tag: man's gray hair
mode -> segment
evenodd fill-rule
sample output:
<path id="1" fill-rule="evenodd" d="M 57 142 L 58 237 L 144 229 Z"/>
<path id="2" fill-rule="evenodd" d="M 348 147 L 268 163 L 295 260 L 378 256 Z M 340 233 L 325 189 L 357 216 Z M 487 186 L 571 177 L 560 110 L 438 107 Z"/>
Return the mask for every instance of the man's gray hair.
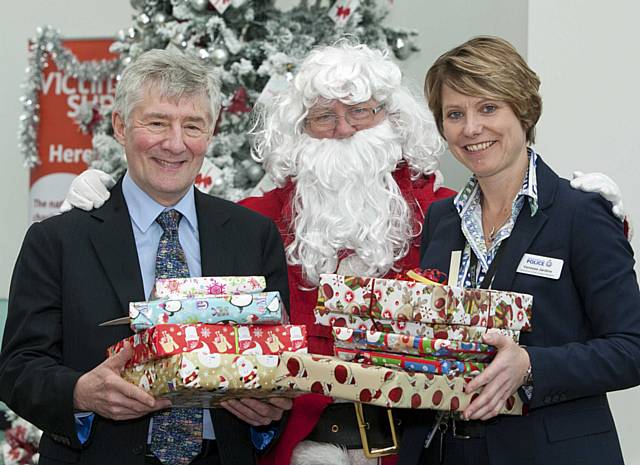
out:
<path id="1" fill-rule="evenodd" d="M 144 99 L 145 92 L 152 87 L 159 92 L 161 98 L 176 99 L 201 95 L 207 98 L 209 102 L 210 115 L 212 125 L 217 119 L 221 104 L 221 94 L 220 81 L 213 67 L 208 66 L 197 57 L 184 54 L 178 51 L 158 49 L 153 49 L 143 53 L 125 69 L 117 85 L 114 107 L 113 111 L 120 114 L 126 123 L 136 105 Z"/>

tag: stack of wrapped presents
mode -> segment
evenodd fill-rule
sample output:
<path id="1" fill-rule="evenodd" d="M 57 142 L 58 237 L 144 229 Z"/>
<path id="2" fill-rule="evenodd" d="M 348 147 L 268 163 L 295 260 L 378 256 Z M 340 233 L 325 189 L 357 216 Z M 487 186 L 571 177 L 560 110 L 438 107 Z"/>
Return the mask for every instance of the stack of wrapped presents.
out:
<path id="1" fill-rule="evenodd" d="M 107 349 L 109 357 L 116 354 L 127 344 L 132 346 L 133 354 L 122 375 L 125 380 L 141 387 L 156 397 L 169 397 L 175 407 L 199 406 L 210 407 L 230 397 L 263 397 L 293 394 L 291 389 L 277 385 L 276 380 L 279 376 L 280 355 L 285 351 L 296 353 L 307 352 L 306 327 L 286 324 L 286 313 L 278 292 L 265 292 L 265 277 L 215 277 L 164 279 L 157 280 L 151 301 L 129 303 L 129 323 L 135 334 Z"/>
<path id="2" fill-rule="evenodd" d="M 335 357 L 293 353 L 281 354 L 282 367 L 287 369 L 286 381 L 289 388 L 320 393 L 338 398 L 389 407 L 408 408 L 423 408 L 451 411 L 465 410 L 472 396 L 464 393 L 464 386 L 485 368 L 495 355 L 497 349 L 482 342 L 482 337 L 488 330 L 497 331 L 518 341 L 520 332 L 531 330 L 532 295 L 485 289 L 467 289 L 434 283 L 408 280 L 355 277 L 331 274 L 322 276 L 315 315 L 317 324 L 332 327 L 335 344 Z M 502 414 L 521 414 L 523 405 L 515 394 L 507 401 Z"/>

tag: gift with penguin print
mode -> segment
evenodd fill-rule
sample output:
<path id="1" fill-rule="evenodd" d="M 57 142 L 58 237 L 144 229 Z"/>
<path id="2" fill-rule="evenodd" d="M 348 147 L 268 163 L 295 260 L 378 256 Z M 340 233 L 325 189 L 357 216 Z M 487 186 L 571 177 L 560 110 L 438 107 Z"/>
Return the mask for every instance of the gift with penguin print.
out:
<path id="1" fill-rule="evenodd" d="M 130 326 L 135 333 L 159 324 L 176 323 L 176 324 L 205 323 L 213 324 L 229 322 L 239 324 L 279 324 L 287 317 L 278 291 L 272 291 L 249 294 L 230 294 L 214 296 L 189 298 L 163 299 L 130 303 L 129 308 Z"/>

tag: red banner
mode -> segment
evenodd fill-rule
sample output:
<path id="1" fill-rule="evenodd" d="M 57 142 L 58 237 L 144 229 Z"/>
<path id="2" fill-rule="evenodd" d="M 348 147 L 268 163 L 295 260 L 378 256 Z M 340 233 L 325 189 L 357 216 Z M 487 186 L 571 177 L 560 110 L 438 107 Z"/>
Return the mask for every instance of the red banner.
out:
<path id="1" fill-rule="evenodd" d="M 42 70 L 42 88 L 39 94 L 40 112 L 40 121 L 38 131 L 38 142 L 40 163 L 30 171 L 30 197 L 29 216 L 31 222 L 42 220 L 57 213 L 73 178 L 87 168 L 87 161 L 91 154 L 91 135 L 83 133 L 74 119 L 82 105 L 96 103 L 107 108 L 113 105 L 116 83 L 115 78 L 102 81 L 81 81 L 58 70 L 53 60 L 49 60 L 48 66 Z M 74 54 L 79 61 L 83 61 L 118 58 L 108 51 L 113 39 L 80 39 L 62 41 L 63 46 Z"/>

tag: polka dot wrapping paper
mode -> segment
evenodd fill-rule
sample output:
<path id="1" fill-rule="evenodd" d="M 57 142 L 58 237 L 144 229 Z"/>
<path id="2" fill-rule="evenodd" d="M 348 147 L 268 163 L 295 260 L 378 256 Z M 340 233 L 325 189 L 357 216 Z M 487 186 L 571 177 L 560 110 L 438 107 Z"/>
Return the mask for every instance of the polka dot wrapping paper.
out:
<path id="1" fill-rule="evenodd" d="M 450 411 L 462 411 L 471 401 L 473 396 L 464 394 L 463 388 L 472 378 L 463 376 L 415 373 L 384 367 L 343 361 L 336 357 L 289 353 L 285 352 L 281 356 L 279 372 L 284 374 L 278 377 L 277 384 L 288 388 L 327 395 L 335 398 L 371 404 L 389 408 L 432 409 Z M 501 413 L 512 415 L 521 415 L 523 411 L 522 401 L 515 395 L 508 399 Z"/>

